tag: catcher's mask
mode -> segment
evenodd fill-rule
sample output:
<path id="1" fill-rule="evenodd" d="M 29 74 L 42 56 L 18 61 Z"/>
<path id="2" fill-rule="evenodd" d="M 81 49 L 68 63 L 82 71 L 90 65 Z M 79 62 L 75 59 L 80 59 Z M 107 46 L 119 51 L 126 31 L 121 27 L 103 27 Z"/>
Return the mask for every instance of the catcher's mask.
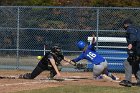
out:
<path id="1" fill-rule="evenodd" d="M 125 21 L 124 19 L 123 25 L 126 24 L 130 24 L 134 23 L 130 20 L 132 19 L 126 19 Z"/>
<path id="2" fill-rule="evenodd" d="M 125 19 L 127 20 L 124 20 L 123 25 L 123 27 L 126 31 L 128 27 L 128 26 L 132 24 L 133 22 L 129 19 Z"/>
<path id="3" fill-rule="evenodd" d="M 55 46 L 51 47 L 51 52 L 57 54 L 57 55 L 61 55 L 62 54 L 61 47 L 58 45 L 53 45 Z"/>

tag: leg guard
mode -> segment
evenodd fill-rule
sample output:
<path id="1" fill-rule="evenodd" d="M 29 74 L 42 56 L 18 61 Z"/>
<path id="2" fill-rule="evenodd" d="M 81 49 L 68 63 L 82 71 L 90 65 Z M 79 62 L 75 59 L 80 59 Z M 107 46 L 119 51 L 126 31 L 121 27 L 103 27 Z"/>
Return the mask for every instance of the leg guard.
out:
<path id="1" fill-rule="evenodd" d="M 31 79 L 33 79 L 39 75 L 40 73 L 44 71 L 43 69 L 38 66 L 32 71 L 30 78 Z"/>
<path id="2" fill-rule="evenodd" d="M 37 76 L 42 72 L 45 70 L 41 69 L 38 65 L 32 72 L 33 73 L 26 73 L 19 76 L 19 79 L 33 79 Z"/>

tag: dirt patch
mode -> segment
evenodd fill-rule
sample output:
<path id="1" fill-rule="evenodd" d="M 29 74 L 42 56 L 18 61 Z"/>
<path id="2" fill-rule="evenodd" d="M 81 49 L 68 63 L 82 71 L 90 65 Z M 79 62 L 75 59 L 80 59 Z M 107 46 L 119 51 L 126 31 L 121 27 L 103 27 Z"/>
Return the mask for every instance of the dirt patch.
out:
<path id="1" fill-rule="evenodd" d="M 19 91 L 26 90 L 38 89 L 43 88 L 54 87 L 66 85 L 89 85 L 104 86 L 108 86 L 121 87 L 117 82 L 113 82 L 100 80 L 93 80 L 92 77 L 92 72 L 62 72 L 61 74 L 65 77 L 75 77 L 75 80 L 69 80 L 61 81 L 61 82 L 53 80 L 49 80 L 47 79 L 47 75 L 49 74 L 48 72 L 44 72 L 42 73 L 38 76 L 38 77 L 33 80 L 19 79 L 0 79 L 0 87 L 1 93 L 7 93 Z M 29 72 L 31 71 L 14 70 L 10 71 L 12 70 L 1 70 L 0 73 L 1 76 L 17 76 L 24 73 Z M 124 79 L 124 74 L 117 74 L 115 73 L 119 78 Z M 80 78 L 81 77 L 83 78 Z"/>

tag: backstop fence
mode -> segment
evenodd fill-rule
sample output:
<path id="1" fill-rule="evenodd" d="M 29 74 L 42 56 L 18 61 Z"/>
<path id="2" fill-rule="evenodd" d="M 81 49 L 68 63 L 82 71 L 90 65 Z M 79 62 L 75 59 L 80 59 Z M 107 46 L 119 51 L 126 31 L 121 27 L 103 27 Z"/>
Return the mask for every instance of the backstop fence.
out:
<path id="1" fill-rule="evenodd" d="M 57 7 L 37 6 L 0 6 L 0 36 L 1 34 L 0 41 L 0 69 L 32 69 L 36 65 L 38 61 L 36 58 L 36 56 L 45 54 L 43 53 L 49 51 L 50 46 L 57 43 L 61 45 L 65 56 L 72 58 L 76 57 L 80 52 L 76 46 L 76 44 L 80 39 L 88 43 L 89 42 L 88 37 L 91 37 L 94 32 L 97 38 L 97 44 L 96 48 L 99 53 L 106 58 L 110 65 L 110 69 L 113 69 L 113 71 L 122 71 L 123 69 L 122 65 L 123 61 L 127 58 L 126 49 L 126 43 L 119 42 L 115 42 L 116 38 L 125 38 L 125 31 L 123 30 L 122 23 L 126 18 L 131 18 L 136 25 L 140 25 L 140 19 L 139 21 L 140 12 L 140 8 L 115 7 Z M 107 40 L 112 36 L 112 41 L 108 42 Z M 99 42 L 98 38 L 102 38 L 103 41 Z M 90 65 L 87 65 L 87 69 L 90 68 Z"/>

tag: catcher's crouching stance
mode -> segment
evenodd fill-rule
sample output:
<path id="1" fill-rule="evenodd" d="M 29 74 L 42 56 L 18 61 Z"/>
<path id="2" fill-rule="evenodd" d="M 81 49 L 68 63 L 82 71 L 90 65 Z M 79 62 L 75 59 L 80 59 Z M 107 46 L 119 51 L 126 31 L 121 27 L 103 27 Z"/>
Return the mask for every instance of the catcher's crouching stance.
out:
<path id="1" fill-rule="evenodd" d="M 70 62 L 70 60 L 65 58 L 62 53 L 61 50 L 60 46 L 56 45 L 52 47 L 50 52 L 46 53 L 44 57 L 41 59 L 36 67 L 32 72 L 33 73 L 26 73 L 22 75 L 19 76 L 19 78 L 24 79 L 33 79 L 39 75 L 40 73 L 46 70 L 50 71 L 50 78 L 52 78 L 57 75 L 58 77 L 62 76 L 60 74 L 61 69 L 58 69 L 58 66 L 61 65 L 61 61 L 64 60 L 66 62 Z"/>

